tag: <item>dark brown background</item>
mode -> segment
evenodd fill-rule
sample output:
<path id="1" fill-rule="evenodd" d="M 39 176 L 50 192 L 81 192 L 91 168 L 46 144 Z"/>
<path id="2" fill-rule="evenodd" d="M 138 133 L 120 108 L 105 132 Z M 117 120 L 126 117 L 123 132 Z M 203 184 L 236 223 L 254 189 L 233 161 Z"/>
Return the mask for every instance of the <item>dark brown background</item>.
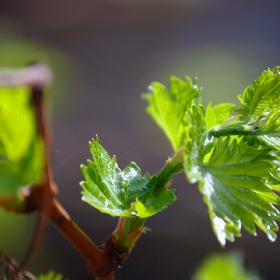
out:
<path id="1" fill-rule="evenodd" d="M 280 6 L 279 1 L 244 0 L 230 1 L 214 0 L 172 1 L 117 1 L 102 0 L 88 1 L 67 0 L 53 1 L 24 0 L 26 1 L 0 1 L 0 47 L 7 37 L 38 43 L 55 68 L 52 123 L 53 127 L 53 155 L 55 170 L 55 179 L 60 189 L 59 198 L 74 219 L 97 244 L 103 242 L 116 225 L 117 219 L 102 214 L 81 201 L 79 181 L 83 180 L 78 166 L 90 157 L 87 146 L 88 141 L 98 133 L 102 144 L 112 155 L 116 154 L 120 168 L 124 167 L 131 161 L 135 161 L 144 172 L 156 173 L 172 153 L 171 147 L 161 132 L 145 113 L 146 103 L 140 97 L 152 80 L 157 80 L 168 85 L 168 79 L 171 75 L 199 77 L 199 84 L 204 88 L 202 95 L 205 104 L 211 100 L 214 104 L 220 102 L 236 102 L 236 96 L 265 69 L 279 64 L 280 54 Z M 278 257 L 280 253 L 279 241 L 272 245 L 261 231 L 258 237 L 251 237 L 243 230 L 243 237 L 232 244 L 228 244 L 225 250 L 221 249 L 212 231 L 206 207 L 196 186 L 187 184 L 184 175 L 180 174 L 174 180 L 172 186 L 177 189 L 178 201 L 162 213 L 148 220 L 147 224 L 152 230 L 143 235 L 122 269 L 116 272 L 117 279 L 189 279 L 194 270 L 207 255 L 213 252 L 223 252 L 234 248 L 244 251 L 246 264 L 256 268 L 268 279 L 276 279 L 280 272 Z M 51 268 L 71 279 L 93 279 L 82 272 L 85 262 L 55 228 L 51 227 L 42 251 L 31 269 L 34 273 L 45 272 Z M 0 234 L 13 237 L 11 252 L 22 255 L 16 251 L 31 238 L 33 216 L 27 223 L 27 228 L 17 220 L 8 234 L 3 230 L 10 227 L 1 222 Z M 45 50 L 46 46 L 61 53 L 60 60 L 51 59 L 52 55 Z M 0 54 L 0 66 L 10 66 L 6 61 Z M 22 63 L 28 63 L 30 58 L 21 54 Z M 0 241 L 0 247 L 6 247 L 5 238 Z"/>

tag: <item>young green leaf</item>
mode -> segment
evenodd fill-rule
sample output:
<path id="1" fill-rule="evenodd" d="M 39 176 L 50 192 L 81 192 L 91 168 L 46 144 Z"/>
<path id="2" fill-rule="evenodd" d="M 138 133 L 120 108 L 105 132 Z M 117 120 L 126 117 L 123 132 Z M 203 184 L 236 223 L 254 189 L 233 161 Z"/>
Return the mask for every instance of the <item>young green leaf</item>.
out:
<path id="1" fill-rule="evenodd" d="M 227 239 L 233 241 L 235 236 L 240 236 L 242 226 L 252 234 L 256 234 L 255 225 L 265 232 L 270 240 L 276 240 L 275 232 L 278 228 L 275 221 L 280 219 L 279 211 L 273 205 L 280 205 L 280 199 L 273 191 L 279 191 L 280 179 L 278 172 L 280 144 L 279 135 L 279 92 L 280 88 L 279 73 L 279 68 L 275 67 L 272 71 L 266 71 L 249 87 L 245 91 L 242 97 L 238 97 L 244 106 L 237 111 L 242 115 L 238 116 L 229 116 L 234 108 L 234 104 L 220 104 L 213 107 L 210 103 L 205 111 L 200 100 L 196 105 L 193 101 L 187 102 L 183 119 L 176 118 L 176 113 L 169 109 L 169 119 L 177 120 L 177 127 L 181 127 L 180 144 L 186 144 L 185 166 L 186 175 L 191 183 L 199 182 L 199 188 L 204 196 L 204 200 L 208 206 L 212 225 L 219 242 L 224 245 Z M 154 105 L 152 109 L 157 108 L 157 113 L 151 114 L 157 123 L 163 128 L 165 126 L 158 121 L 158 116 L 164 116 L 167 109 Z M 163 104 L 168 104 L 170 96 L 162 93 L 160 101 Z M 158 100 L 155 92 L 152 100 Z M 168 136 L 169 140 L 174 142 L 173 138 Z"/>
<path id="2" fill-rule="evenodd" d="M 220 104 L 219 108 L 227 108 L 225 115 L 221 109 L 214 115 L 215 124 L 209 116 L 212 109 L 209 105 L 205 114 L 202 106 L 199 102 L 198 106 L 194 104 L 187 110 L 188 122 L 187 130 L 186 159 L 185 171 L 190 182 L 195 182 L 199 181 L 200 190 L 204 196 L 204 200 L 208 206 L 212 225 L 215 233 L 220 243 L 224 246 L 226 239 L 233 241 L 235 236 L 240 236 L 241 224 L 252 234 L 256 234 L 254 223 L 258 225 L 268 236 L 273 241 L 276 237 L 274 231 L 278 229 L 273 219 L 279 219 L 280 215 L 278 211 L 272 204 L 280 204 L 279 197 L 273 193 L 271 189 L 279 190 L 280 179 L 277 170 L 277 157 L 270 154 L 271 149 L 258 149 L 250 146 L 240 139 L 238 141 L 232 137 L 225 140 L 212 138 L 209 139 L 207 135 L 207 129 L 219 123 L 216 116 L 220 113 L 225 120 L 234 106 Z"/>
<path id="3" fill-rule="evenodd" d="M 123 171 L 118 167 L 115 155 L 112 159 L 104 148 L 99 143 L 99 138 L 89 143 L 91 153 L 94 161 L 88 160 L 88 166 L 81 165 L 81 170 L 86 180 L 81 182 L 82 192 L 82 199 L 100 211 L 115 216 L 125 216 L 136 215 L 141 218 L 145 218 L 153 215 L 167 207 L 168 204 L 172 204 L 176 198 L 174 194 L 174 190 L 170 190 L 158 187 L 158 181 L 157 176 L 150 177 L 147 172 L 143 177 L 139 167 L 134 163 L 130 163 Z"/>
<path id="4" fill-rule="evenodd" d="M 167 90 L 164 85 L 154 82 L 149 88 L 151 92 L 142 96 L 148 101 L 149 105 L 147 111 L 161 128 L 164 132 L 171 143 L 174 151 L 176 151 L 185 144 L 185 137 L 186 139 L 184 124 L 186 108 L 190 106 L 193 100 L 196 99 L 200 90 L 196 85 L 196 81 L 192 82 L 192 81 L 188 76 L 184 81 L 179 79 L 175 77 L 171 77 L 170 82 L 170 91 Z"/>
<path id="5" fill-rule="evenodd" d="M 248 145 L 242 141 L 232 140 L 228 137 L 226 140 L 218 139 L 215 144 L 211 155 L 208 162 L 204 163 L 202 169 L 203 179 L 200 183 L 200 189 L 208 206 L 212 224 L 215 233 L 220 243 L 225 246 L 226 239 L 233 241 L 235 236 L 240 236 L 241 224 L 249 232 L 255 236 L 256 232 L 254 223 L 260 227 L 267 235 L 270 240 L 274 241 L 277 238 L 275 232 L 278 228 L 274 220 L 280 220 L 280 213 L 272 204 L 280 205 L 280 199 L 272 190 L 279 190 L 280 179 L 277 170 L 277 158 L 272 155 L 270 149 L 257 149 Z"/>
<path id="6" fill-rule="evenodd" d="M 224 123 L 229 117 L 231 113 L 235 107 L 235 105 L 230 103 L 225 103 L 219 104 L 215 106 L 212 109 L 212 103 L 209 103 L 206 110 L 205 117 L 207 131 L 213 128 L 214 126 L 224 124 Z"/>
<path id="7" fill-rule="evenodd" d="M 37 130 L 35 116 L 30 104 L 30 90 L 25 87 L 16 87 L 14 88 L 0 87 L 0 205 L 7 210 L 12 211 L 20 211 L 24 206 L 24 201 L 23 188 L 30 188 L 42 181 L 42 172 L 44 160 L 44 153 L 42 140 L 37 135 Z"/>
<path id="8" fill-rule="evenodd" d="M 186 132 L 186 147 L 185 160 L 186 162 L 185 169 L 188 179 L 192 184 L 202 179 L 202 175 L 200 170 L 203 160 L 205 153 L 204 148 L 211 149 L 211 142 L 209 142 L 209 145 L 205 145 L 206 138 L 207 134 L 207 130 L 206 128 L 207 124 L 205 118 L 205 111 L 200 100 L 197 106 L 194 102 L 187 110 L 186 114 L 188 121 L 186 127 L 185 126 Z"/>
<path id="9" fill-rule="evenodd" d="M 240 114 L 238 122 L 236 118 L 231 123 L 231 118 L 219 127 L 214 127 L 210 134 L 216 137 L 230 135 L 236 135 L 251 136 L 261 145 L 270 147 L 270 148 L 279 150 L 280 144 L 279 138 L 280 134 L 279 123 L 280 125 L 279 117 L 280 109 L 279 111 L 280 99 L 280 80 L 279 67 L 274 67 L 273 71 L 269 69 L 263 72 L 258 79 L 254 81 L 252 85 L 246 88 L 242 96 L 238 97 L 242 105 L 243 106 L 235 111 Z"/>
<path id="10" fill-rule="evenodd" d="M 273 70 L 267 69 L 269 70 L 264 71 L 258 79 L 254 81 L 252 85 L 247 87 L 244 92 L 242 96 L 240 94 L 238 97 L 240 101 L 243 106 L 240 109 L 236 110 L 241 116 L 240 118 L 246 122 L 253 122 L 258 120 L 268 113 L 269 113 L 279 108 L 280 102 L 280 79 L 279 66 L 273 68 Z"/>

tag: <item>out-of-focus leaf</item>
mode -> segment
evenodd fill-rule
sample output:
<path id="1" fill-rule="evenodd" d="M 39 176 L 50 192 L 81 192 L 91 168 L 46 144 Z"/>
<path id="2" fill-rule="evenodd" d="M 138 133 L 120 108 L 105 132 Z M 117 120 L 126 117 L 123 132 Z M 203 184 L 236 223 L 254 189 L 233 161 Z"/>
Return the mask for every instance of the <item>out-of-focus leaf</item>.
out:
<path id="1" fill-rule="evenodd" d="M 25 87 L 18 87 L 12 88 L 0 87 L 0 205 L 7 210 L 12 211 L 20 211 L 24 205 L 24 196 L 21 190 L 23 187 L 30 188 L 42 181 L 42 171 L 44 159 L 43 144 L 41 139 L 37 134 L 36 120 L 30 104 L 30 90 Z"/>
<path id="2" fill-rule="evenodd" d="M 51 271 L 47 274 L 41 274 L 38 278 L 37 276 L 37 280 L 63 280 L 63 276 L 52 271 Z"/>
<path id="3" fill-rule="evenodd" d="M 201 266 L 197 268 L 192 280 L 259 280 L 261 279 L 257 272 L 253 271 L 245 270 L 243 262 L 243 256 L 238 253 L 231 253 L 229 254 L 215 254 L 211 256 L 204 260 Z"/>

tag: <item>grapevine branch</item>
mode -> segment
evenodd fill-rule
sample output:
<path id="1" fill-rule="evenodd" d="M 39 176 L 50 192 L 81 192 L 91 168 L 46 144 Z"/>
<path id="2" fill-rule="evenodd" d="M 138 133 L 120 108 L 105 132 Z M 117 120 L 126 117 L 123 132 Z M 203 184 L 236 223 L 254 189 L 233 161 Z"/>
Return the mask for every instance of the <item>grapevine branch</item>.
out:
<path id="1" fill-rule="evenodd" d="M 91 268 L 90 272 L 99 277 L 107 274 L 113 270 L 111 261 L 106 252 L 95 245 L 80 228 L 76 225 L 62 206 L 58 201 L 56 197 L 58 192 L 57 188 L 53 180 L 50 156 L 50 134 L 47 125 L 47 120 L 43 96 L 44 80 L 43 74 L 48 81 L 50 75 L 45 71 L 37 71 L 43 75 L 36 75 L 36 72 L 30 71 L 26 73 L 21 73 L 21 79 L 28 82 L 31 87 L 31 104 L 35 113 L 37 122 L 38 135 L 41 136 L 44 142 L 45 152 L 44 180 L 43 184 L 34 188 L 32 193 L 29 198 L 28 211 L 37 210 L 51 222 L 71 243 L 82 255 L 89 264 Z M 38 65 L 37 63 L 30 66 L 38 69 Z"/>
<path id="2" fill-rule="evenodd" d="M 6 69 L 0 71 L 0 85 L 11 86 L 28 86 L 31 90 L 30 103 L 35 115 L 37 127 L 37 135 L 43 140 L 44 148 L 44 161 L 43 178 L 41 184 L 32 188 L 30 194 L 26 194 L 26 206 L 23 212 L 28 213 L 38 211 L 45 219 L 49 221 L 60 231 L 85 259 L 89 263 L 84 270 L 88 273 L 94 275 L 96 280 L 113 280 L 115 269 L 123 264 L 123 262 L 129 255 L 136 242 L 142 233 L 146 230 L 144 226 L 146 219 L 135 216 L 120 218 L 117 228 L 100 247 L 94 244 L 72 219 L 57 199 L 58 189 L 53 179 L 52 168 L 50 153 L 50 137 L 44 101 L 44 88 L 51 80 L 52 75 L 50 69 L 44 65 L 38 63 L 34 63 L 21 70 L 12 70 Z M 157 177 L 157 181 L 154 190 L 155 194 L 163 189 L 169 187 L 171 178 L 176 174 L 183 170 L 183 156 L 186 148 L 182 148 L 172 158 L 168 159 L 162 170 Z M 39 243 L 43 240 L 46 224 L 43 219 L 37 230 L 37 235 L 33 240 L 26 258 L 24 259 L 23 264 L 27 264 L 32 255 L 39 247 Z"/>

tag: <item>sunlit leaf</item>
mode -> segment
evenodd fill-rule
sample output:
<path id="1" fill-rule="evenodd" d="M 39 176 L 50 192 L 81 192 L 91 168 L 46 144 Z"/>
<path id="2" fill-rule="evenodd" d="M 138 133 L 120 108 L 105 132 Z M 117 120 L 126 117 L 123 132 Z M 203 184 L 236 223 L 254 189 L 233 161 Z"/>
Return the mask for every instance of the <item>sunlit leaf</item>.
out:
<path id="1" fill-rule="evenodd" d="M 236 110 L 240 115 L 230 115 L 235 106 L 231 104 L 219 104 L 213 107 L 210 103 L 205 111 L 200 100 L 196 102 L 186 102 L 183 119 L 177 119 L 177 127 L 181 127 L 181 137 L 180 144 L 186 144 L 185 169 L 188 180 L 192 183 L 198 182 L 200 190 L 208 207 L 213 229 L 220 243 L 225 246 L 226 240 L 233 241 L 236 236 L 241 236 L 242 225 L 249 233 L 256 235 L 256 226 L 266 233 L 269 239 L 273 241 L 276 239 L 276 232 L 278 228 L 274 220 L 280 220 L 280 214 L 274 205 L 280 205 L 280 199 L 273 191 L 280 191 L 279 162 L 280 141 L 278 137 L 280 131 L 279 126 L 280 112 L 279 107 L 280 99 L 279 95 L 280 87 L 279 68 L 275 67 L 273 71 L 269 70 L 264 72 L 239 98 L 243 105 L 241 109 Z M 167 108 L 154 106 L 157 110 L 157 114 L 150 114 L 168 135 L 168 128 L 159 122 L 158 116 L 165 115 Z M 160 102 L 168 105 L 169 98 L 168 94 L 161 94 Z M 169 110 L 169 119 L 176 119 L 176 113 Z M 170 141 L 174 141 L 172 137 L 168 136 Z"/>
<path id="2" fill-rule="evenodd" d="M 205 115 L 205 111 L 200 100 L 198 106 L 194 103 L 187 109 L 186 113 L 188 122 L 185 128 L 186 130 L 186 151 L 185 158 L 186 162 L 185 169 L 188 179 L 192 184 L 202 179 L 201 167 L 203 162 L 203 158 L 206 153 L 205 148 L 210 151 L 211 147 L 211 143 L 209 140 L 209 146 L 205 145 L 207 133 Z"/>
<path id="3" fill-rule="evenodd" d="M 212 135 L 217 137 L 229 135 L 236 135 L 251 136 L 256 139 L 260 140 L 260 144 L 265 143 L 264 146 L 268 145 L 272 148 L 275 148 L 279 150 L 279 144 L 277 139 L 280 135 L 279 107 L 280 103 L 280 80 L 279 67 L 276 67 L 272 70 L 269 69 L 261 74 L 259 78 L 254 81 L 253 84 L 245 89 L 243 94 L 238 96 L 238 97 L 242 105 L 243 106 L 235 111 L 240 114 L 238 120 L 235 118 L 229 118 L 221 127 L 214 127 Z"/>
<path id="4" fill-rule="evenodd" d="M 267 113 L 274 111 L 274 109 L 278 109 L 280 104 L 280 78 L 279 67 L 276 67 L 272 70 L 268 69 L 262 73 L 258 79 L 254 81 L 252 85 L 247 87 L 242 95 L 238 97 L 242 105 L 242 108 L 235 111 L 241 114 L 241 119 L 247 122 L 252 122 L 257 120 L 263 117 Z"/>
<path id="5" fill-rule="evenodd" d="M 152 83 L 150 87 L 151 93 L 143 95 L 145 99 L 149 102 L 149 107 L 148 105 L 147 111 L 161 128 L 164 132 L 171 143 L 174 151 L 177 151 L 180 147 L 184 145 L 186 136 L 186 132 L 184 127 L 185 115 L 186 108 L 190 106 L 193 100 L 197 97 L 200 90 L 195 83 L 188 76 L 184 81 L 179 79 L 175 77 L 171 77 L 170 82 L 170 91 L 166 89 L 164 85 L 156 82 Z"/>
<path id="6" fill-rule="evenodd" d="M 273 162 L 277 159 L 270 154 L 271 149 L 264 149 L 258 150 L 249 146 L 242 141 L 238 143 L 235 138 L 230 144 L 230 137 L 225 140 L 219 139 L 214 146 L 213 152 L 208 162 L 204 163 L 202 170 L 203 179 L 200 183 L 200 189 L 204 196 L 204 200 L 208 206 L 213 228 L 220 243 L 224 246 L 226 239 L 233 241 L 235 236 L 241 236 L 240 230 L 242 225 L 252 234 L 256 234 L 255 224 L 259 226 L 267 235 L 270 240 L 274 241 L 277 238 L 275 232 L 278 228 L 274 220 L 280 220 L 280 213 L 272 204 L 280 205 L 280 199 L 271 189 L 279 190 L 280 179 L 277 173 L 277 165 Z"/>
<path id="7" fill-rule="evenodd" d="M 155 189 L 157 181 L 157 176 L 150 177 L 148 173 L 143 176 L 140 169 L 135 163 L 131 163 L 122 171 L 118 166 L 115 156 L 111 158 L 104 148 L 99 143 L 99 138 L 90 142 L 90 150 L 94 161 L 88 160 L 88 166 L 82 165 L 81 169 L 85 179 L 81 184 L 83 189 L 82 194 L 82 199 L 100 211 L 115 216 L 125 216 L 136 215 L 143 218 L 153 215 L 167 207 L 167 205 L 173 203 L 176 198 L 174 195 L 174 190 L 161 189 L 159 191 Z"/>
<path id="8" fill-rule="evenodd" d="M 205 118 L 207 130 L 211 129 L 212 128 L 217 125 L 221 125 L 222 124 L 229 118 L 230 114 L 235 107 L 235 105 L 230 103 L 225 103 L 219 104 L 213 107 L 211 103 L 209 103 L 206 110 Z"/>

